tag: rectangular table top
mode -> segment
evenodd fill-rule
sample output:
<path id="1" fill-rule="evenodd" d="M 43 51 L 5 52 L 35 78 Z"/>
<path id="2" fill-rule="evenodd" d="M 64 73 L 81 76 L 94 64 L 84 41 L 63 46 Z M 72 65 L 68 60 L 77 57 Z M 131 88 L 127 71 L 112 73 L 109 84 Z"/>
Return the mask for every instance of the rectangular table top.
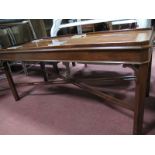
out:
<path id="1" fill-rule="evenodd" d="M 122 61 L 145 62 L 149 60 L 149 55 L 146 51 L 142 51 L 151 48 L 151 42 L 153 31 L 150 29 L 131 29 L 133 30 L 113 31 L 99 32 L 91 33 L 80 35 L 64 36 L 45 39 L 35 40 L 31 42 L 24 44 L 20 46 L 13 47 L 6 49 L 0 50 L 0 60 L 21 60 L 26 61 L 39 60 L 51 60 L 82 61 L 115 61 L 119 62 Z M 136 52 L 141 51 L 141 55 Z M 126 51 L 126 53 L 122 53 L 122 51 Z"/>
<path id="2" fill-rule="evenodd" d="M 152 32 L 152 30 L 150 29 L 133 29 L 133 30 L 113 31 L 100 32 L 84 34 L 82 35 L 77 35 L 62 37 L 57 37 L 46 39 L 35 40 L 31 42 L 24 44 L 20 46 L 12 47 L 4 50 L 7 51 L 16 50 L 20 49 L 20 51 L 28 49 L 32 49 L 49 48 L 57 48 L 55 47 L 62 48 L 82 47 L 95 47 L 100 46 L 104 47 L 109 46 L 134 46 L 149 45 L 149 42 L 151 38 Z"/>

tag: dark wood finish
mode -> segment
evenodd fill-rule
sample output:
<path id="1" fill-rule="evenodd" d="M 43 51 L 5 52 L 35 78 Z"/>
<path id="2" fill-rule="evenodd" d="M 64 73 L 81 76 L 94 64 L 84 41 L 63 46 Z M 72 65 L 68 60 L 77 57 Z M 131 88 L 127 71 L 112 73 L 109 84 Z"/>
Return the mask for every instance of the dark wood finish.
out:
<path id="1" fill-rule="evenodd" d="M 59 62 L 52 62 L 53 67 L 55 72 L 58 74 L 59 74 L 59 70 L 57 64 Z"/>
<path id="2" fill-rule="evenodd" d="M 72 66 L 76 66 L 76 63 L 74 62 L 72 62 Z"/>
<path id="3" fill-rule="evenodd" d="M 13 80 L 9 69 L 8 64 L 9 63 L 5 62 L 3 64 L 6 77 L 7 77 L 10 88 L 14 97 L 16 101 L 20 99 L 20 98 L 17 91 Z"/>
<path id="4" fill-rule="evenodd" d="M 146 93 L 147 77 L 148 76 L 144 76 L 148 74 L 148 65 L 150 64 L 146 63 L 145 64 L 139 65 L 137 66 L 136 75 L 137 79 L 136 80 L 136 88 L 135 93 L 134 114 L 134 124 L 133 133 L 136 134 L 142 134 L 143 121 L 144 109 L 144 102 Z"/>
<path id="5" fill-rule="evenodd" d="M 149 52 L 151 52 L 151 56 L 148 69 L 148 74 L 147 81 L 147 85 L 146 88 L 147 86 L 146 91 L 146 97 L 149 97 L 150 89 L 150 83 L 151 75 L 152 61 L 152 50 Z"/>
<path id="6" fill-rule="evenodd" d="M 79 83 L 78 81 L 72 81 L 72 83 L 85 90 L 92 94 L 93 94 L 101 98 L 111 102 L 115 104 L 130 110 L 133 111 L 134 107 L 133 108 L 133 104 L 130 104 L 126 102 L 111 96 L 107 94 L 94 89 L 94 88 L 83 83 Z"/>
<path id="7" fill-rule="evenodd" d="M 80 82 L 80 83 L 72 79 L 64 79 L 102 98 L 106 99 L 115 103 L 116 104 L 133 111 L 134 113 L 134 121 L 133 134 L 141 134 L 142 132 L 143 117 L 144 109 L 144 101 L 146 93 L 147 78 L 149 77 L 148 71 L 151 58 L 151 53 L 150 51 L 152 43 L 152 34 L 153 34 L 151 29 L 136 29 L 134 30 L 112 31 L 108 32 L 104 32 L 90 33 L 85 36 L 79 36 L 81 37 L 74 36 L 58 37 L 40 40 L 33 42 L 28 43 L 16 49 L 8 49 L 0 51 L 0 60 L 7 61 L 21 60 L 28 61 L 51 61 L 49 60 L 68 62 L 95 62 L 124 64 L 129 67 L 130 67 L 135 71 L 136 81 L 135 99 L 134 106 L 130 103 L 123 102 L 118 99 L 106 94 L 102 93 L 87 85 Z M 11 89 L 13 90 L 14 85 L 10 85 Z M 13 83 L 13 81 L 10 82 Z"/>
<path id="8" fill-rule="evenodd" d="M 44 62 L 40 62 L 40 66 L 43 74 L 44 80 L 44 81 L 48 81 L 47 73 L 46 72 L 45 63 Z"/>
<path id="9" fill-rule="evenodd" d="M 61 48 L 70 47 L 68 48 L 75 47 L 82 47 L 80 46 L 89 47 L 95 47 L 100 46 L 98 47 L 111 46 L 120 46 L 118 45 L 125 46 L 133 45 L 131 46 L 137 45 L 135 46 L 142 45 L 148 45 L 149 40 L 152 34 L 152 30 L 148 29 L 138 29 L 134 30 L 124 30 L 120 31 L 120 30 L 115 31 L 111 31 L 107 32 L 108 31 L 99 32 L 95 32 L 86 34 L 86 36 L 83 36 L 79 38 L 69 35 L 70 36 L 65 36 L 49 38 L 49 39 L 38 40 L 38 42 L 32 42 L 25 44 L 21 47 L 19 48 L 20 50 L 36 48 L 39 49 L 44 48 L 48 48 L 52 49 L 57 47 Z M 55 39 L 58 41 L 65 41 L 63 45 L 58 45 L 48 46 L 49 43 L 52 43 L 52 40 Z"/>

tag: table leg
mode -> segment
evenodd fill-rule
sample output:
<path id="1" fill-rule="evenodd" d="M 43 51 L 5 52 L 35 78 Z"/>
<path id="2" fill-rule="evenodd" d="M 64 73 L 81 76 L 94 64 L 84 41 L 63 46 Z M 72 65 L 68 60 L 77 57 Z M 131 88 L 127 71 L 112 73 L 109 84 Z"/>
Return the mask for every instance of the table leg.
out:
<path id="1" fill-rule="evenodd" d="M 149 64 L 148 73 L 147 83 L 146 90 L 146 97 L 149 97 L 150 89 L 151 75 L 152 61 L 152 54 L 151 57 Z"/>
<path id="2" fill-rule="evenodd" d="M 14 97 L 16 101 L 20 99 L 20 98 L 16 89 L 16 87 L 13 80 L 12 76 L 10 72 L 9 67 L 7 62 L 5 62 L 3 63 L 5 74 L 6 76 L 11 90 Z"/>
<path id="3" fill-rule="evenodd" d="M 40 65 L 44 78 L 45 83 L 47 80 L 48 82 L 47 74 L 45 68 L 45 63 L 44 62 L 40 62 Z"/>
<path id="4" fill-rule="evenodd" d="M 134 113 L 134 121 L 133 134 L 142 134 L 143 124 L 144 107 L 144 102 L 146 94 L 147 77 L 148 71 L 148 64 L 146 63 L 147 64 L 138 65 L 136 68 L 136 83 L 135 96 Z"/>
<path id="5" fill-rule="evenodd" d="M 72 66 L 76 66 L 76 63 L 74 62 L 72 62 Z"/>
<path id="6" fill-rule="evenodd" d="M 66 69 L 66 76 L 69 77 L 70 75 L 70 69 L 69 62 L 64 62 L 63 64 L 65 65 Z"/>
<path id="7" fill-rule="evenodd" d="M 57 64 L 57 62 L 52 62 L 53 67 L 56 73 L 59 74 L 59 70 Z"/>

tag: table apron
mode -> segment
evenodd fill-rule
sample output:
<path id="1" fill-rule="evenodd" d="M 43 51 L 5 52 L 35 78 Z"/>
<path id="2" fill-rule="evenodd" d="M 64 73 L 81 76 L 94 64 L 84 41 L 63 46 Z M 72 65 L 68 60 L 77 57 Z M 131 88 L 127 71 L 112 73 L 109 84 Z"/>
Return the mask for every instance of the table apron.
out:
<path id="1" fill-rule="evenodd" d="M 125 63 L 142 64 L 150 61 L 150 53 L 148 49 L 144 49 L 142 50 L 128 50 L 124 51 L 120 50 L 116 51 L 117 50 L 105 51 L 69 51 L 64 52 L 60 51 L 44 52 L 26 52 L 0 53 L 0 60 L 9 61 L 53 61 L 69 61 L 84 62 L 88 62 L 111 63 Z"/>

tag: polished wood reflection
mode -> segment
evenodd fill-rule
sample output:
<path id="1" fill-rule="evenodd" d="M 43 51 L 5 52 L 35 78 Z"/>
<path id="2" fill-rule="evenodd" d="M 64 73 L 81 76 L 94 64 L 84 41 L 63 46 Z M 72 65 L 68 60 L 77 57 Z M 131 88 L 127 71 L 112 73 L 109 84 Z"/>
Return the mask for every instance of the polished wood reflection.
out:
<path id="1" fill-rule="evenodd" d="M 99 32 L 91 33 L 80 35 L 58 37 L 45 39 L 35 40 L 20 46 L 7 49 L 0 50 L 0 60 L 5 61 L 4 65 L 8 61 L 22 60 L 23 61 L 65 61 L 75 61 L 103 63 L 115 63 L 124 64 L 124 67 L 129 67 L 134 70 L 136 79 L 135 98 L 134 103 L 129 103 L 123 102 L 113 97 L 102 92 L 100 92 L 89 86 L 80 82 L 76 79 L 63 79 L 88 91 L 89 92 L 114 103 L 118 105 L 133 111 L 134 115 L 133 132 L 135 134 L 142 134 L 143 124 L 144 107 L 144 103 L 146 92 L 146 88 L 149 88 L 147 82 L 150 77 L 150 72 L 149 74 L 151 63 L 151 48 L 152 44 L 153 32 L 151 29 L 136 29 L 134 30 L 113 31 L 105 32 Z M 7 76 L 11 89 L 16 100 L 18 99 L 18 94 L 14 84 L 10 77 L 6 65 L 5 67 Z"/>
<path id="2" fill-rule="evenodd" d="M 87 47 L 92 46 L 90 47 L 103 46 L 116 46 L 121 45 L 121 46 L 148 45 L 149 40 L 152 34 L 152 31 L 149 29 L 137 29 L 133 30 L 116 31 L 102 32 L 98 32 L 90 33 L 83 35 L 77 35 L 60 37 L 56 37 L 52 38 L 35 40 L 33 41 L 20 46 L 15 47 L 6 49 L 8 51 L 15 50 L 19 49 L 20 51 L 23 50 L 37 48 L 37 49 L 46 48 L 51 48 L 49 49 L 56 48 L 61 48 L 82 47 Z M 54 43 L 53 42 L 61 43 L 61 45 L 57 45 Z"/>

